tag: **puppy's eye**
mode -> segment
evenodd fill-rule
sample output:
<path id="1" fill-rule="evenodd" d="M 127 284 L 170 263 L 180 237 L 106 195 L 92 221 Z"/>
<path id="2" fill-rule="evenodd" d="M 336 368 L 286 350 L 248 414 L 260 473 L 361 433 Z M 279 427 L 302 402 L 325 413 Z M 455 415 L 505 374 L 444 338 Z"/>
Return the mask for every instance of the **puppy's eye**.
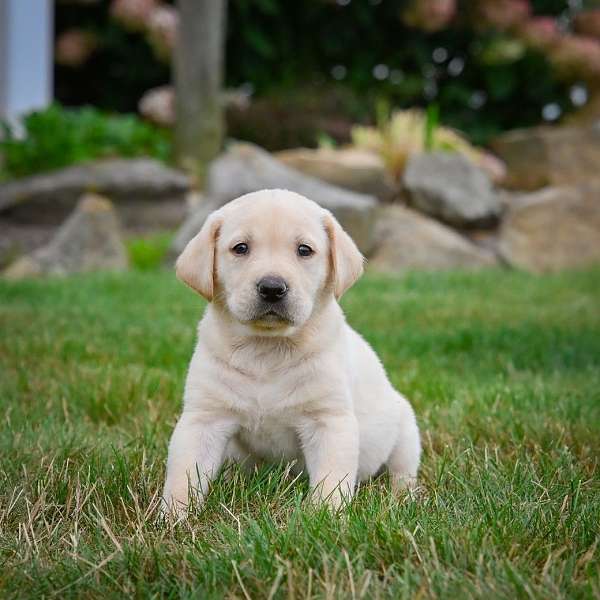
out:
<path id="1" fill-rule="evenodd" d="M 307 257 L 311 256 L 314 252 L 313 249 L 309 246 L 305 244 L 302 244 L 298 246 L 297 251 L 298 255 L 302 257 Z"/>
<path id="2" fill-rule="evenodd" d="M 237 243 L 232 249 L 233 253 L 237 255 L 244 255 L 248 253 L 249 252 L 249 248 L 248 244 L 244 243 Z"/>

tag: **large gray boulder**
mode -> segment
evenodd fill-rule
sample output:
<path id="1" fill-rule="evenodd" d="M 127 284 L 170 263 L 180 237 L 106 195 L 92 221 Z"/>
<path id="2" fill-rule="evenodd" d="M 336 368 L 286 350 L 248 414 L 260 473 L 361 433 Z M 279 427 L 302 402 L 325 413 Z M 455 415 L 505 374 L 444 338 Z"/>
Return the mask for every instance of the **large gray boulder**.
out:
<path id="1" fill-rule="evenodd" d="M 378 154 L 358 148 L 348 147 L 344 148 L 299 148 L 278 152 L 275 157 L 286 165 L 303 173 L 339 187 L 374 196 L 383 201 L 388 201 L 392 200 L 397 191 L 386 170 L 384 162 Z"/>
<path id="2" fill-rule="evenodd" d="M 56 227 L 45 225 L 25 225 L 11 222 L 10 220 L 0 218 L 0 271 L 22 255 L 27 254 L 49 242 L 56 231 Z"/>
<path id="3" fill-rule="evenodd" d="M 162 201 L 176 199 L 181 205 L 181 211 L 173 217 L 174 223 L 184 215 L 185 197 L 190 187 L 190 181 L 186 175 L 155 160 L 144 158 L 136 159 L 109 159 L 74 166 L 47 173 L 8 182 L 0 185 L 0 213 L 9 211 L 12 219 L 37 223 L 62 219 L 72 210 L 82 194 L 90 192 L 106 195 L 116 202 L 120 210 L 123 205 L 124 217 L 128 220 L 131 205 L 139 205 L 139 212 Z M 160 218 L 169 218 L 163 211 Z"/>
<path id="4" fill-rule="evenodd" d="M 415 211 L 398 205 L 392 205 L 381 209 L 377 220 L 376 231 L 378 244 L 373 257 L 368 264 L 373 270 L 395 274 L 411 269 L 432 270 L 440 270 L 464 268 L 469 269 L 493 266 L 499 264 L 493 253 L 476 245 L 446 226 Z"/>
<path id="5" fill-rule="evenodd" d="M 501 211 L 501 204 L 486 173 L 461 154 L 445 152 L 415 154 L 408 159 L 403 178 L 403 184 L 411 205 L 418 210 L 441 221 L 456 227 L 483 227 L 495 224 L 499 218 Z"/>
<path id="6" fill-rule="evenodd" d="M 285 165 L 257 146 L 247 143 L 235 143 L 222 155 L 214 161 L 209 169 L 205 199 L 184 223 L 177 234 L 171 250 L 171 255 L 180 253 L 184 246 L 199 230 L 207 215 L 213 210 L 244 194 L 264 189 L 280 188 L 296 192 L 311 199 L 332 212 L 355 241 L 363 253 L 369 255 L 374 243 L 374 223 L 377 204 L 375 197 L 346 190 L 305 175 Z"/>
<path id="7" fill-rule="evenodd" d="M 505 184 L 511 188 L 523 190 L 534 190 L 549 186 L 560 186 L 576 184 L 598 176 L 598 168 L 600 164 L 600 124 L 583 127 L 546 126 L 508 131 L 497 138 L 491 143 L 494 150 L 505 162 L 509 171 Z"/>
<path id="8" fill-rule="evenodd" d="M 90 194 L 83 197 L 72 214 L 58 230 L 53 239 L 46 245 L 25 256 L 18 259 L 4 271 L 4 276 L 11 279 L 48 275 L 61 275 L 98 270 L 125 270 L 128 265 L 127 254 L 121 235 L 118 219 L 110 201 L 100 196 Z"/>
<path id="9" fill-rule="evenodd" d="M 545 272 L 571 268 L 578 268 L 600 263 L 600 181 L 596 180 L 582 185 L 548 188 L 536 192 L 518 196 L 511 202 L 500 231 L 499 250 L 504 260 L 513 266 L 534 272 Z"/>

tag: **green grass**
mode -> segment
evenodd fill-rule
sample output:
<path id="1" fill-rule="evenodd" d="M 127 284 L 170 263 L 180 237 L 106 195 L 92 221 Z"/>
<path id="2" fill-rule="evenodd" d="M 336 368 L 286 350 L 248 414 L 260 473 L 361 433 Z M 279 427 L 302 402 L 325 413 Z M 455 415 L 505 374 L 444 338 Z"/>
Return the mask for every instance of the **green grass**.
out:
<path id="1" fill-rule="evenodd" d="M 183 382 L 203 304 L 168 272 L 146 272 L 0 284 L 0 597 L 121 598 L 125 596 L 183 598 L 548 598 L 599 598 L 600 440 L 600 270 L 541 277 L 496 271 L 474 274 L 413 274 L 397 280 L 368 276 L 347 294 L 343 302 L 350 321 L 378 350 L 395 385 L 412 399 L 423 431 L 424 455 L 421 477 L 425 495 L 419 502 L 391 496 L 384 477 L 362 487 L 353 503 L 337 515 L 305 506 L 306 481 L 292 482 L 280 465 L 248 477 L 234 468 L 216 483 L 203 511 L 176 527 L 156 520 L 157 495 L 162 485 L 167 441 L 178 414 Z"/>

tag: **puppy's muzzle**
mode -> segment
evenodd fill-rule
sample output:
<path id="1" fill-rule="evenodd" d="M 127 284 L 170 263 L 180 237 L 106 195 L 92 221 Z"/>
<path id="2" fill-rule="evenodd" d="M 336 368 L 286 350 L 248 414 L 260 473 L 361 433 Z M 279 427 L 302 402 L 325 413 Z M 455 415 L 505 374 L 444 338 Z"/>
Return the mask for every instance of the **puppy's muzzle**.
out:
<path id="1" fill-rule="evenodd" d="M 265 302 L 272 303 L 276 303 L 282 300 L 286 295 L 288 291 L 288 286 L 284 279 L 278 276 L 269 275 L 262 278 L 260 280 L 257 284 L 257 290 L 259 295 Z"/>

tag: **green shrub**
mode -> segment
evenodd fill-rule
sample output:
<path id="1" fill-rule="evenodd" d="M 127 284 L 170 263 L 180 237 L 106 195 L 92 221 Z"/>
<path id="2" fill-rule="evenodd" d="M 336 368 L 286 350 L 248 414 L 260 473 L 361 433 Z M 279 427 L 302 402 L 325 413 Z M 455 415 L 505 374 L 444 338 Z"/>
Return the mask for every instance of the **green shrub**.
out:
<path id="1" fill-rule="evenodd" d="M 127 243 L 127 247 L 130 265 L 135 269 L 144 271 L 153 270 L 159 268 L 163 263 L 172 240 L 172 233 L 160 233 L 149 236 L 130 239 Z"/>
<path id="2" fill-rule="evenodd" d="M 170 160 L 172 144 L 169 133 L 144 122 L 134 115 L 115 115 L 102 112 L 94 108 L 67 109 L 54 105 L 45 110 L 31 113 L 25 118 L 23 136 L 18 138 L 8 125 L 3 125 L 4 132 L 0 139 L 0 153 L 3 157 L 0 178 L 21 177 L 99 158 L 149 156 L 165 161 Z"/>
<path id="3" fill-rule="evenodd" d="M 517 34 L 530 21 L 524 14 L 511 30 L 476 17 L 484 3 L 498 16 L 512 18 L 506 0 L 427 1 L 434 6 L 457 4 L 457 14 L 447 25 L 432 27 L 431 19 L 411 24 L 403 16 L 408 9 L 426 0 L 374 0 L 348 1 L 302 0 L 282 3 L 275 0 L 239 0 L 228 3 L 225 80 L 228 87 L 250 86 L 257 100 L 265 99 L 277 107 L 280 98 L 292 97 L 298 117 L 284 113 L 285 120 L 268 114 L 253 127 L 246 117 L 235 123 L 235 135 L 266 145 L 272 149 L 316 143 L 316 136 L 303 127 L 291 128 L 289 121 L 304 119 L 312 107 L 307 98 L 294 99 L 313 87 L 324 98 L 332 85 L 357 98 L 360 115 L 341 104 L 336 117 L 362 121 L 373 118 L 377 100 L 384 97 L 393 108 L 425 107 L 432 102 L 439 104 L 444 123 L 467 133 L 474 142 L 482 144 L 502 130 L 541 123 L 544 106 L 555 105 L 565 114 L 574 108 L 569 85 L 543 48 L 537 50 L 521 41 Z M 141 95 L 150 88 L 169 83 L 169 66 L 155 58 L 143 32 L 127 32 L 111 18 L 105 1 L 77 6 L 72 3 L 57 3 L 56 35 L 75 28 L 95 34 L 99 45 L 84 69 L 56 66 L 57 99 L 69 104 L 91 103 L 111 110 L 135 110 Z M 577 12 L 576 3 L 563 0 L 512 1 L 509 5 L 530 6 L 535 17 L 548 17 L 563 29 Z"/>

